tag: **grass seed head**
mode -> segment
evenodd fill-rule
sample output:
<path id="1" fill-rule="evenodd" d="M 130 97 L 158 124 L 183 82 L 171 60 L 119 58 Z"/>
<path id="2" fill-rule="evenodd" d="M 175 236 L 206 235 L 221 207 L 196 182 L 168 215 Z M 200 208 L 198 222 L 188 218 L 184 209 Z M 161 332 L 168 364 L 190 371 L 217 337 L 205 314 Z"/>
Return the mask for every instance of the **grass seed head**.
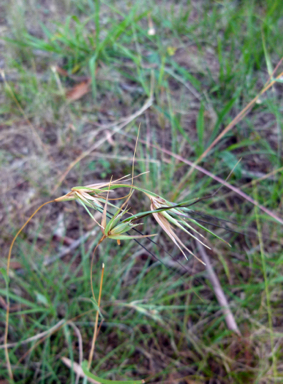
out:
<path id="1" fill-rule="evenodd" d="M 172 225 L 169 223 L 173 223 L 184 231 L 188 233 L 199 241 L 199 239 L 194 236 L 187 231 L 182 225 L 180 225 L 179 221 L 173 218 L 170 214 L 170 210 L 167 210 L 168 205 L 167 201 L 160 197 L 156 197 L 150 196 L 151 204 L 151 210 L 154 211 L 163 207 L 167 209 L 166 210 L 153 213 L 153 216 L 157 222 L 174 243 L 180 250 L 186 259 L 187 259 L 186 251 L 192 255 L 197 259 L 203 264 L 204 264 L 202 260 L 197 257 L 192 251 L 188 249 L 177 235 L 173 229 Z M 174 210 L 173 206 L 171 210 Z"/>

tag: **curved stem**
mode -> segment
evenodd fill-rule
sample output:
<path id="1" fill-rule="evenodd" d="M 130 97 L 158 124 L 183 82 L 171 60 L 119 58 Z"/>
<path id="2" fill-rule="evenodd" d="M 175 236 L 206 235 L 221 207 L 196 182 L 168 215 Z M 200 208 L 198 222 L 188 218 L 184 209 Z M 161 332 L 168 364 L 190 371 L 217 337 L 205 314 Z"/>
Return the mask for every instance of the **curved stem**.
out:
<path id="1" fill-rule="evenodd" d="M 100 239 L 93 252 L 91 261 L 90 276 L 90 280 L 92 295 L 95 301 L 94 289 L 93 288 L 92 274 L 93 270 L 94 256 L 96 251 L 98 247 L 106 237 L 104 234 L 101 239 Z"/>
<path id="2" fill-rule="evenodd" d="M 7 262 L 6 272 L 7 274 L 7 304 L 6 315 L 5 332 L 4 336 L 5 354 L 7 365 L 7 367 L 9 374 L 10 379 L 13 380 L 13 375 L 10 362 L 8 348 L 8 338 L 9 316 L 9 311 L 10 307 L 9 296 L 9 279 L 10 263 L 13 246 L 17 238 L 22 231 L 30 221 L 37 213 L 42 207 L 46 205 L 55 201 L 56 200 L 53 200 L 46 202 L 39 207 L 34 212 L 20 229 L 15 236 L 12 241 L 9 251 Z"/>

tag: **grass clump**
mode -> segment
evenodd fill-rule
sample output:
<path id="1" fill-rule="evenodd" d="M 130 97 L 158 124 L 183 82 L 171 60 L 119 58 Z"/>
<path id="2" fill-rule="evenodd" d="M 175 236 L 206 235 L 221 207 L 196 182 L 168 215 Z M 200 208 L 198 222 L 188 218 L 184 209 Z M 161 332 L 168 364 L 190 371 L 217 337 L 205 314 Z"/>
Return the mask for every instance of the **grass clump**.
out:
<path id="1" fill-rule="evenodd" d="M 83 187 L 75 187 L 67 194 L 52 201 L 47 202 L 41 205 L 29 218 L 17 233 L 12 242 L 9 252 L 6 271 L 3 272 L 6 277 L 7 291 L 7 308 L 6 313 L 5 344 L 5 350 L 8 370 L 10 378 L 13 379 L 13 375 L 8 352 L 8 333 L 10 304 L 8 279 L 10 268 L 10 262 L 14 243 L 16 239 L 28 223 L 41 208 L 50 203 L 74 200 L 78 200 L 84 207 L 89 215 L 100 228 L 102 232 L 102 236 L 95 247 L 92 258 L 90 270 L 90 282 L 93 300 L 96 304 L 92 278 L 93 270 L 94 254 L 98 246 L 106 239 L 115 239 L 120 246 L 122 240 L 140 239 L 157 235 L 150 234 L 130 235 L 129 231 L 133 230 L 142 223 L 135 223 L 140 219 L 152 215 L 160 226 L 177 246 L 183 254 L 188 261 L 188 259 L 183 249 L 193 256 L 199 261 L 204 264 L 206 264 L 188 249 L 176 234 L 172 228 L 172 224 L 179 228 L 203 245 L 209 248 L 201 240 L 186 229 L 186 227 L 195 232 L 202 238 L 205 237 L 187 222 L 193 222 L 210 233 L 212 233 L 196 220 L 189 217 L 185 212 L 192 205 L 200 200 L 196 199 L 192 202 L 186 202 L 178 204 L 173 204 L 152 192 L 134 185 L 134 161 L 133 161 L 131 185 L 123 184 L 119 184 L 118 182 L 128 177 L 126 176 L 112 182 L 112 179 L 107 183 L 94 184 Z M 150 211 L 132 214 L 127 206 L 132 195 L 135 189 L 145 194 L 151 201 Z M 123 189 L 130 188 L 130 191 L 121 207 L 117 208 L 113 203 L 109 203 L 109 193 L 114 189 Z M 88 370 L 91 364 L 97 333 L 98 316 L 101 297 L 102 284 L 103 274 L 102 276 L 99 294 L 98 305 L 93 340 L 89 359 Z M 89 207 L 103 214 L 100 225 L 88 208 Z M 106 221 L 109 214 L 107 210 L 108 204 L 115 208 L 116 212 L 110 216 L 110 220 Z M 100 382 L 108 382 L 102 378 Z M 129 217 L 123 218 L 127 213 Z M 119 201 L 124 198 L 118 198 Z"/>
<path id="2" fill-rule="evenodd" d="M 105 380 L 139 380 L 143 378 L 150 382 L 175 381 L 234 383 L 275 383 L 281 380 L 282 341 L 281 290 L 282 261 L 281 242 L 282 152 L 281 59 L 283 55 L 281 29 L 283 7 L 280 1 L 250 2 L 210 1 L 149 4 L 146 0 L 138 3 L 85 1 L 40 3 L 31 1 L 14 3 L 13 10 L 6 4 L 1 5 L 1 61 L 6 83 L 1 79 L 1 162 L 0 241 L 3 255 L 7 255 L 12 238 L 34 209 L 49 197 L 73 194 L 69 204 L 50 204 L 33 217 L 17 240 L 11 260 L 9 278 L 10 317 L 9 324 L 9 354 L 15 379 L 19 382 L 76 382 L 76 375 L 60 358 L 68 358 L 71 366 L 89 358 L 99 303 L 92 299 L 90 279 L 90 258 L 103 233 L 100 226 L 108 192 L 106 227 L 114 215 L 128 210 L 115 225 L 144 224 L 120 235 L 131 236 L 156 233 L 154 238 L 135 239 L 151 253 L 147 252 L 135 242 L 121 240 L 121 247 L 114 238 L 101 242 L 95 253 L 92 279 L 95 298 L 99 297 L 102 261 L 105 265 L 102 296 L 99 308 L 96 344 L 91 372 Z M 183 228 L 212 249 L 205 248 L 241 333 L 241 338 L 227 329 L 224 315 L 207 278 L 206 267 L 195 259 L 186 248 L 198 257 L 200 253 L 194 239 Z M 138 182 L 113 182 L 129 172 L 139 124 L 142 128 L 136 154 L 136 169 L 141 175 Z M 7 299 L 3 277 L 0 283 L 0 334 L 4 335 Z M 214 193 L 240 158 L 241 162 L 220 194 Z M 67 99 L 80 85 L 86 92 L 76 100 Z M 0 366 L 0 377 L 9 379 L 5 363 Z M 169 236 L 164 236 L 152 213 L 152 209 Z M 241 115 L 242 110 L 257 96 L 247 114 Z M 197 206 L 185 207 L 181 203 L 198 201 Z M 5 362 L 4 348 L 0 348 L 0 361 Z M 105 184 L 91 192 L 87 186 Z M 6 268 L 6 258 L 2 258 L 0 267 Z M 266 83 L 270 88 L 258 96 Z M 121 208 L 132 190 L 131 199 Z M 85 186 L 73 190 L 74 185 Z M 229 248 L 220 238 L 230 243 Z"/>

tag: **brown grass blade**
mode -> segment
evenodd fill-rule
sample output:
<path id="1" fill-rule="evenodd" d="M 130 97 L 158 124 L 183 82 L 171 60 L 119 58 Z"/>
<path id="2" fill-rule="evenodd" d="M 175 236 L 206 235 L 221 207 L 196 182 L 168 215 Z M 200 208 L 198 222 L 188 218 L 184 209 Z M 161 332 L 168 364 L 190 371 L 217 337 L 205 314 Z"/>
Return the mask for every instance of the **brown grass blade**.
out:
<path id="1" fill-rule="evenodd" d="M 223 313 L 225 316 L 225 320 L 228 329 L 233 331 L 241 337 L 241 334 L 234 317 L 229 307 L 229 304 L 223 291 L 221 285 L 217 276 L 213 269 L 211 264 L 209 258 L 206 253 L 205 250 L 201 244 L 197 243 L 198 248 L 200 252 L 201 256 L 205 263 L 208 277 L 211 283 L 216 297 L 219 304 L 222 308 Z"/>

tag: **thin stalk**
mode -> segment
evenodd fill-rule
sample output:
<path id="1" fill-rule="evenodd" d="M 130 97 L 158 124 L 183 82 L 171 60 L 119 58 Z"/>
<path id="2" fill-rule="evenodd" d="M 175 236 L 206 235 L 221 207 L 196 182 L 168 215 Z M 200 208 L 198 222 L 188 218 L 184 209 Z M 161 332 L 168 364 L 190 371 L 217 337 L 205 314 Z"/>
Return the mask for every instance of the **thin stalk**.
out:
<path id="1" fill-rule="evenodd" d="M 90 280 L 92 295 L 95 301 L 95 298 L 93 286 L 92 275 L 93 271 L 94 257 L 96 250 L 98 247 L 106 237 L 104 235 L 99 241 L 94 250 L 92 256 L 90 272 Z"/>
<path id="2" fill-rule="evenodd" d="M 102 265 L 102 270 L 101 274 L 100 285 L 98 301 L 98 307 L 96 313 L 96 317 L 95 322 L 94 331 L 91 349 L 89 356 L 88 367 L 89 370 L 90 368 L 93 357 L 94 350 L 95 348 L 95 344 L 97 336 L 97 331 L 99 312 L 99 308 L 100 306 L 102 289 L 104 272 L 104 262 Z"/>

